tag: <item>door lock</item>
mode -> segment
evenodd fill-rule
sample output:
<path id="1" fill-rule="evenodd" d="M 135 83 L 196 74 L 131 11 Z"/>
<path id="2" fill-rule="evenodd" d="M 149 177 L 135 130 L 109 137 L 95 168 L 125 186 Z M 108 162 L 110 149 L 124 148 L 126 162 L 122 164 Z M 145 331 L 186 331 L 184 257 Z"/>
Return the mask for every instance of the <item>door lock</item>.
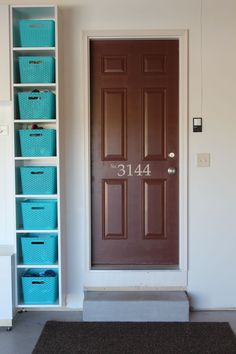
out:
<path id="1" fill-rule="evenodd" d="M 169 175 L 174 175 L 176 172 L 176 168 L 174 167 L 169 167 L 167 171 Z"/>

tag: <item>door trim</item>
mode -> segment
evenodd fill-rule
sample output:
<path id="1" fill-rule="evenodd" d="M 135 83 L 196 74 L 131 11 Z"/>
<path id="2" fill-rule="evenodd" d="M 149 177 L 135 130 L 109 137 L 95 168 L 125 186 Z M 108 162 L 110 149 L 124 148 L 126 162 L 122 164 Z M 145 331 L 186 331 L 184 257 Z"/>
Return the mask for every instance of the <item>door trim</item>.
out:
<path id="1" fill-rule="evenodd" d="M 83 232 L 85 245 L 84 252 L 85 257 L 84 270 L 84 289 L 99 289 L 140 290 L 147 289 L 151 290 L 170 289 L 174 290 L 179 289 L 185 289 L 187 285 L 188 253 L 188 247 L 187 243 L 188 237 L 188 30 L 137 30 L 127 31 L 119 30 L 117 31 L 82 31 L 83 57 L 81 68 L 81 73 L 83 73 L 83 90 L 84 98 L 83 102 L 84 146 L 84 170 L 83 177 L 84 193 Z M 91 39 L 179 39 L 179 248 L 180 260 L 178 269 L 164 269 L 122 270 L 92 269 L 91 264 L 91 203 L 90 138 L 90 77 L 89 54 L 89 43 Z"/>

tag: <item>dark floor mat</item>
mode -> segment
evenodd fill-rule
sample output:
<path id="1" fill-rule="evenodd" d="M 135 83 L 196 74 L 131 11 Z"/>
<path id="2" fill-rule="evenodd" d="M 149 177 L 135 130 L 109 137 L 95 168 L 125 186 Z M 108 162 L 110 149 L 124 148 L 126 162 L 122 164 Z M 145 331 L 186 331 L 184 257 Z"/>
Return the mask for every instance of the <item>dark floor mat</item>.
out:
<path id="1" fill-rule="evenodd" d="M 236 339 L 228 323 L 193 323 L 189 322 L 179 323 L 164 323 L 157 322 L 153 323 L 115 322 L 62 322 L 51 321 L 47 322 L 32 354 L 77 354 L 81 353 L 86 354 L 90 353 L 107 354 L 147 354 L 151 353 L 166 354 L 231 354 L 236 353 Z"/>

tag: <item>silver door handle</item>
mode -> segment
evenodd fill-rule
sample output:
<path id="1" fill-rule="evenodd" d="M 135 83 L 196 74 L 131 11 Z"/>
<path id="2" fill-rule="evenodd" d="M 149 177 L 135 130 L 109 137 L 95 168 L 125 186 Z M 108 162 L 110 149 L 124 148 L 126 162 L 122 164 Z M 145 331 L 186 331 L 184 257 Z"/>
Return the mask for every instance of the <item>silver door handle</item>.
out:
<path id="1" fill-rule="evenodd" d="M 167 171 L 169 173 L 167 174 L 174 175 L 176 172 L 176 168 L 174 167 L 169 167 Z"/>

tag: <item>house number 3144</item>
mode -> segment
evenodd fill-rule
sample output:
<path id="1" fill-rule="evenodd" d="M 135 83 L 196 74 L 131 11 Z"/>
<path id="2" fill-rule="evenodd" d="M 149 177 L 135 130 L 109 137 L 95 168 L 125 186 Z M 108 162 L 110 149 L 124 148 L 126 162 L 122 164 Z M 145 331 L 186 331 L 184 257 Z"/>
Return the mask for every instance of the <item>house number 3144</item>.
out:
<path id="1" fill-rule="evenodd" d="M 111 168 L 116 169 L 117 169 L 117 176 L 121 177 L 126 176 L 130 177 L 131 176 L 151 176 L 151 172 L 149 164 L 146 164 L 146 166 L 142 167 L 141 164 L 136 165 L 138 166 L 133 166 L 130 164 L 122 164 L 114 165 L 116 164 L 111 164 Z"/>

